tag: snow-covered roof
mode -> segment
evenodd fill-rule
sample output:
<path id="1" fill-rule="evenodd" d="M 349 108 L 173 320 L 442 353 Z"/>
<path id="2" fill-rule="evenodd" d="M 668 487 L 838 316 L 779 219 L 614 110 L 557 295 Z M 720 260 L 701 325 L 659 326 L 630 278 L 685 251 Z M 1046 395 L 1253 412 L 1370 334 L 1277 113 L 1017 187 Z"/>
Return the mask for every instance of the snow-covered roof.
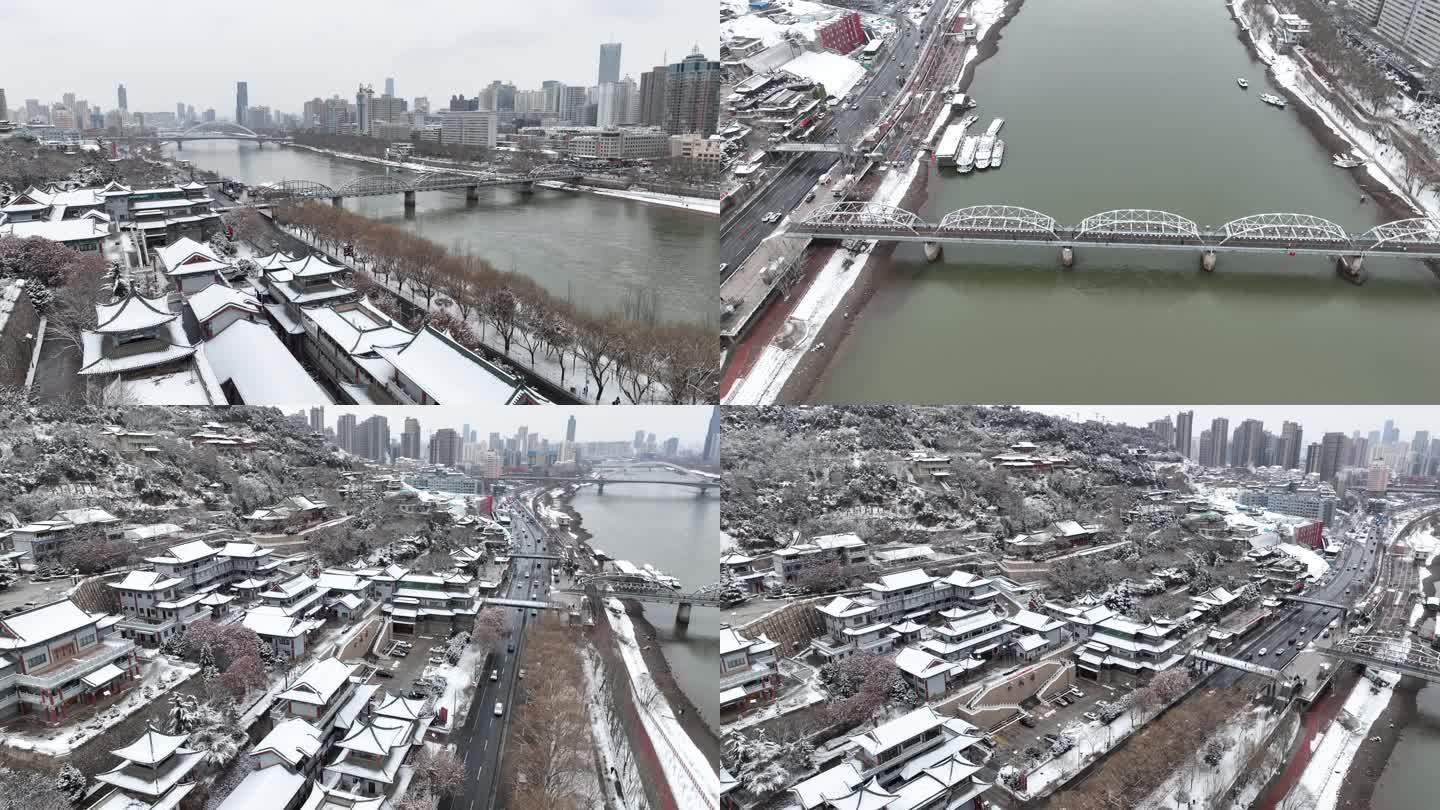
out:
<path id="1" fill-rule="evenodd" d="M 122 334 L 152 328 L 174 320 L 177 316 L 168 310 L 165 297 L 161 296 L 151 299 L 132 294 L 116 302 L 96 305 L 97 325 L 93 331 L 102 334 Z"/>
<path id="2" fill-rule="evenodd" d="M 188 738 L 187 734 L 172 735 L 161 732 L 148 723 L 145 732 L 131 744 L 111 752 L 116 757 L 139 764 L 154 765 L 164 760 L 181 748 Z"/>
<path id="3" fill-rule="evenodd" d="M 795 784 L 790 788 L 798 800 L 802 810 L 813 810 L 823 804 L 828 796 L 845 795 L 861 782 L 861 774 L 853 762 L 846 761 Z"/>
<path id="4" fill-rule="evenodd" d="M 362 590 L 367 584 L 364 579 L 353 573 L 334 569 L 326 569 L 321 572 L 317 582 L 319 586 L 335 590 L 348 591 Z"/>
<path id="5" fill-rule="evenodd" d="M 839 810 L 885 810 L 892 807 L 898 796 L 882 787 L 877 776 L 865 784 L 857 786 L 847 793 L 827 797 L 829 804 Z"/>
<path id="6" fill-rule="evenodd" d="M 156 337 L 159 345 L 150 351 L 127 351 L 117 347 L 112 335 L 88 330 L 83 333 L 83 343 L 81 375 L 115 373 L 151 367 L 183 359 L 196 353 L 196 346 L 190 343 L 179 320 L 173 319 L 159 325 Z"/>
<path id="7" fill-rule="evenodd" d="M 260 405 L 323 404 L 334 401 L 311 376 L 268 326 L 248 320 L 240 320 L 229 325 L 219 334 L 204 343 L 204 353 L 217 379 L 222 383 L 231 382 L 245 404 Z"/>
<path id="8" fill-rule="evenodd" d="M 376 756 L 386 756 L 393 748 L 410 745 L 413 723 L 406 720 L 390 717 L 376 717 L 369 722 L 355 727 L 335 745 L 342 750 L 351 750 Z"/>
<path id="9" fill-rule="evenodd" d="M 809 543 L 823 550 L 833 550 L 844 548 L 864 547 L 866 543 L 854 533 L 842 533 L 840 534 L 822 535 L 809 539 Z"/>
<path id="10" fill-rule="evenodd" d="M 151 797 L 158 797 L 179 783 L 203 758 L 204 753 L 180 747 L 157 768 L 136 764 L 128 760 L 124 761 L 114 769 L 94 777 L 99 781 L 113 785 L 127 791 Z"/>
<path id="11" fill-rule="evenodd" d="M 402 346 L 414 338 L 414 333 L 402 327 L 379 310 L 366 299 L 358 302 L 334 307 L 315 307 L 306 309 L 303 314 L 340 347 L 351 354 L 364 354 L 372 351 L 378 346 Z"/>
<path id="12" fill-rule="evenodd" d="M 293 772 L 280 764 L 252 771 L 226 798 L 216 810 L 251 810 L 262 807 L 288 807 L 295 796 L 305 785 L 308 780 L 305 775 Z"/>
<path id="13" fill-rule="evenodd" d="M 268 751 L 273 752 L 291 766 L 297 766 L 302 757 L 314 757 L 320 748 L 322 732 L 314 726 L 302 719 L 292 718 L 278 724 L 250 751 L 252 755 Z"/>
<path id="14" fill-rule="evenodd" d="M 929 575 L 921 568 L 917 568 L 882 576 L 878 582 L 866 583 L 865 587 L 870 590 L 887 592 L 928 585 L 934 582 L 938 579 Z"/>
<path id="15" fill-rule="evenodd" d="M 219 553 L 217 549 L 209 545 L 204 541 L 198 539 L 168 547 L 163 554 L 152 558 L 146 558 L 148 562 L 174 564 L 194 562 Z"/>
<path id="16" fill-rule="evenodd" d="M 927 705 L 885 723 L 869 731 L 850 738 L 855 744 L 873 756 L 937 728 L 945 723 L 946 718 Z"/>
<path id="17" fill-rule="evenodd" d="M 261 257 L 257 257 L 253 259 L 256 265 L 262 270 L 275 270 L 286 268 L 285 262 L 292 261 L 296 258 L 282 252 L 276 251 Z"/>
<path id="18" fill-rule="evenodd" d="M 227 263 L 208 246 L 188 237 L 182 237 L 176 241 L 154 251 L 166 268 L 167 274 L 175 275 L 191 272 L 182 268 L 188 265 L 194 265 L 201 271 L 213 270 L 220 266 L 229 267 Z M 190 200 L 180 200 L 180 204 L 191 204 Z"/>
<path id="19" fill-rule="evenodd" d="M 329 702 L 344 685 L 355 670 L 355 666 L 346 664 L 333 657 L 314 662 L 289 689 L 277 696 L 276 700 L 290 700 L 315 705 L 323 705 Z"/>
<path id="20" fill-rule="evenodd" d="M 1047 640 L 1043 636 L 1033 633 L 1019 638 L 1016 642 L 1022 651 L 1031 652 L 1042 648 L 1047 644 Z"/>
<path id="21" fill-rule="evenodd" d="M 311 589 L 315 587 L 315 580 L 305 574 L 299 574 L 276 585 L 274 589 L 261 595 L 265 597 L 278 598 L 288 598 Z"/>
<path id="22" fill-rule="evenodd" d="M 404 720 L 419 720 L 424 713 L 425 700 L 421 699 L 408 699 L 398 695 L 388 695 L 375 710 L 376 715 Z"/>
<path id="23" fill-rule="evenodd" d="M 312 254 L 296 259 L 282 261 L 283 263 L 292 274 L 294 278 L 320 278 L 346 272 L 347 268 L 327 260 L 317 255 Z"/>
<path id="24" fill-rule="evenodd" d="M 895 663 L 898 669 L 917 678 L 925 679 L 949 670 L 950 663 L 921 649 L 913 647 L 905 647 L 895 657 Z"/>
<path id="25" fill-rule="evenodd" d="M 261 304 L 255 294 L 247 290 L 234 288 L 223 284 L 213 283 L 203 289 L 189 295 L 186 301 L 197 320 L 203 323 L 227 307 L 231 307 L 247 313 L 258 314 L 261 309 Z"/>
<path id="26" fill-rule="evenodd" d="M 830 95 L 841 97 L 850 92 L 865 74 L 865 68 L 856 61 L 832 52 L 822 51 L 804 51 L 794 58 L 782 65 L 781 70 L 803 79 L 822 84 Z"/>
<path id="27" fill-rule="evenodd" d="M 517 377 L 511 375 L 427 324 L 409 343 L 399 347 L 376 346 L 376 353 L 389 362 L 402 375 L 427 395 L 429 404 L 509 403 L 523 382 Z"/>
<path id="28" fill-rule="evenodd" d="M 37 220 L 11 223 L 0 225 L 0 236 L 11 236 L 19 238 L 38 237 L 61 243 L 101 239 L 108 235 L 108 229 L 91 218 L 76 218 L 78 219 L 46 220 Z"/>
<path id="29" fill-rule="evenodd" d="M 1016 615 L 1009 617 L 1008 621 L 1033 632 L 1041 633 L 1060 628 L 1064 623 L 1060 621 L 1029 610 L 1021 610 Z"/>
<path id="30" fill-rule="evenodd" d="M 124 579 L 118 582 L 109 583 L 110 587 L 122 590 L 157 591 L 183 584 L 182 579 L 168 577 L 157 572 L 137 571 L 130 571 Z"/>
<path id="31" fill-rule="evenodd" d="M 103 614 L 92 614 L 85 611 L 68 598 L 63 599 L 0 618 L 0 649 L 26 647 L 73 632 L 96 622 Z"/>
<path id="32" fill-rule="evenodd" d="M 319 627 L 323 623 L 317 620 L 309 620 L 292 617 L 282 608 L 275 606 L 262 606 L 248 610 L 242 623 L 260 635 L 265 636 L 294 638 L 305 634 Z"/>
<path id="33" fill-rule="evenodd" d="M 268 556 L 273 553 L 273 549 L 263 548 L 252 542 L 228 542 L 221 548 L 219 555 L 232 558 L 258 558 Z"/>
<path id="34" fill-rule="evenodd" d="M 822 613 L 837 618 L 843 618 L 860 615 L 874 610 L 876 606 L 868 600 L 857 600 L 849 597 L 837 596 L 825 605 L 817 608 Z"/>
<path id="35" fill-rule="evenodd" d="M 300 810 L 380 810 L 386 799 L 385 795 L 367 798 L 326 787 L 318 782 L 313 785 L 310 793 Z"/>

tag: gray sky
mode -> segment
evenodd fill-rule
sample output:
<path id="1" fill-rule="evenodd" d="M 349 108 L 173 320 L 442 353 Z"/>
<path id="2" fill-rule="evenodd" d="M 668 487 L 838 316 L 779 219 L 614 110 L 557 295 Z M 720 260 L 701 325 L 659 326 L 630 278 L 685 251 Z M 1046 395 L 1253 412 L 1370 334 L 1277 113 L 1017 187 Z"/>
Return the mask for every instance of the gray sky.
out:
<path id="1" fill-rule="evenodd" d="M 108 110 L 117 106 L 116 85 L 126 84 L 130 111 L 174 111 L 177 101 L 216 109 L 218 117 L 233 117 L 236 81 L 247 80 L 249 104 L 298 114 L 305 99 L 337 93 L 352 100 L 362 80 L 381 93 L 386 76 L 395 78 L 397 97 L 430 96 L 432 109 L 458 91 L 472 97 L 492 80 L 511 81 L 521 89 L 536 89 L 545 78 L 583 86 L 596 83 L 600 42 L 622 42 L 621 75 L 639 76 L 665 59 L 678 62 L 697 43 L 715 59 L 716 4 L 688 0 L 519 0 L 512 2 L 455 3 L 448 0 L 307 0 L 247 0 L 229 3 L 134 0 L 119 5 L 87 0 L 56 6 L 53 0 L 3 0 L 0 4 L 0 31 L 5 32 L 5 63 L 8 67 L 0 81 L 12 109 L 32 97 L 47 105 L 69 91 Z"/>
<path id="2" fill-rule="evenodd" d="M 1432 437 L 1440 437 L 1440 406 L 1265 405 L 1209 405 L 1187 406 L 1165 405 L 1123 406 L 1033 406 L 1025 405 L 1028 409 L 1080 420 L 1100 418 L 1140 426 L 1169 415 L 1173 421 L 1180 410 L 1194 410 L 1194 436 L 1197 441 L 1201 429 L 1208 429 L 1213 418 L 1228 418 L 1231 431 L 1243 420 L 1251 418 L 1263 420 L 1266 430 L 1279 434 L 1282 421 L 1295 421 L 1301 424 L 1305 443 L 1318 441 L 1325 432 L 1342 432 L 1348 436 L 1357 429 L 1363 437 L 1373 430 L 1382 430 L 1386 419 L 1393 419 L 1403 441 L 1410 441 L 1417 430 L 1429 430 Z"/>
<path id="3" fill-rule="evenodd" d="M 325 408 L 325 423 L 333 429 L 340 414 L 353 413 L 361 420 L 377 414 L 386 416 L 392 437 L 397 439 L 406 418 L 414 417 L 420 421 L 422 435 L 427 439 L 437 429 L 451 427 L 458 431 L 467 423 L 483 438 L 493 431 L 507 437 L 514 436 L 518 427 L 524 424 L 530 432 L 552 440 L 564 440 L 568 416 L 574 414 L 577 423 L 576 442 L 633 440 L 635 431 L 642 429 L 655 434 L 659 443 L 673 436 L 679 438 L 681 448 L 702 449 L 711 406 L 553 406 L 350 406 L 330 405 Z M 298 407 L 284 407 L 286 413 L 294 413 Z"/>

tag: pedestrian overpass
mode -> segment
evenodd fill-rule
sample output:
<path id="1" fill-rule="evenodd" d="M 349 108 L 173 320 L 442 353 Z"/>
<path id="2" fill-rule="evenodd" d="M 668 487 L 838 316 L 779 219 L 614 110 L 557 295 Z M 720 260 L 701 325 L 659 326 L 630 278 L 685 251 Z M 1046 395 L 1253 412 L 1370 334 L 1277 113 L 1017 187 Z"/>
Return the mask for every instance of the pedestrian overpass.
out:
<path id="1" fill-rule="evenodd" d="M 1336 609 L 1346 613 L 1354 609 L 1352 605 L 1338 602 L 1299 595 L 1284 595 L 1281 600 L 1286 601 L 1326 607 Z"/>
<path id="2" fill-rule="evenodd" d="M 1271 668 L 1258 665 L 1248 661 L 1223 655 L 1199 648 L 1189 650 L 1189 657 L 1265 677 L 1276 683 L 1282 683 L 1285 677 L 1281 671 Z"/>

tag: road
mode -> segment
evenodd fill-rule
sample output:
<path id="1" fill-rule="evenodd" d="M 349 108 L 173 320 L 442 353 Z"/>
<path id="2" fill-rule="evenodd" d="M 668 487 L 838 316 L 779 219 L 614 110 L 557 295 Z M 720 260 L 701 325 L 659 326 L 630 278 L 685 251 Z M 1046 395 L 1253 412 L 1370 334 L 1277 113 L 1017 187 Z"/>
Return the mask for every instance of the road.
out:
<path id="1" fill-rule="evenodd" d="M 770 211 L 787 212 L 800 203 L 822 174 L 837 162 L 838 156 L 826 153 L 802 153 L 781 170 L 761 191 L 747 201 L 721 225 L 721 261 L 736 269 L 762 240 L 774 231 L 775 225 L 762 223 L 760 218 Z M 902 13 L 895 18 L 899 31 L 897 40 L 890 45 L 882 61 L 857 94 L 855 101 L 859 110 L 837 109 L 830 118 L 835 132 L 822 140 L 844 144 L 854 144 L 874 122 L 897 91 L 902 61 L 912 70 L 917 54 L 915 44 L 921 40 L 921 33 Z M 924 29 L 930 30 L 944 10 L 945 2 L 936 2 L 925 20 Z"/>
<path id="2" fill-rule="evenodd" d="M 1279 621 L 1274 621 L 1225 655 L 1254 661 L 1258 665 L 1279 669 L 1286 667 L 1299 653 L 1309 641 L 1319 637 L 1327 625 L 1340 615 L 1333 609 L 1312 605 L 1292 603 L 1296 606 L 1284 610 Z M 1358 598 L 1373 575 L 1380 555 L 1373 553 L 1376 541 L 1367 533 L 1365 540 L 1344 540 L 1344 547 L 1336 559 L 1331 560 L 1330 576 L 1308 588 L 1303 595 L 1313 598 L 1347 604 Z M 1240 670 L 1226 668 L 1215 676 L 1213 686 L 1231 687 L 1248 674 Z M 1363 514 L 1353 526 L 1358 526 L 1360 531 L 1366 531 L 1370 522 Z M 1306 628 L 1304 637 L 1294 644 L 1286 644 L 1287 639 L 1296 639 L 1302 627 Z M 1345 589 L 1353 584 L 1358 587 L 1347 595 Z M 1263 656 L 1258 652 L 1262 647 L 1268 650 Z M 1352 571 L 1350 565 L 1358 566 Z"/>
<path id="3" fill-rule="evenodd" d="M 501 785 L 499 774 L 506 734 L 516 701 L 523 695 L 519 672 L 524 666 L 524 630 L 531 617 L 526 610 L 510 609 L 500 645 L 482 664 L 482 678 L 477 687 L 464 725 L 457 729 L 452 740 L 465 765 L 465 787 L 459 798 L 441 800 L 439 810 L 488 810 L 493 806 Z M 544 601 L 550 589 L 550 564 L 545 561 L 520 559 L 511 562 L 510 585 L 502 591 L 506 598 Z M 530 553 L 549 553 L 542 530 L 519 506 L 519 499 L 507 502 L 512 518 L 511 531 L 519 551 Z M 496 703 L 502 704 L 503 712 L 499 717 L 495 713 Z M 497 680 L 489 680 L 490 671 L 496 672 Z M 534 571 L 543 564 L 544 574 Z"/>

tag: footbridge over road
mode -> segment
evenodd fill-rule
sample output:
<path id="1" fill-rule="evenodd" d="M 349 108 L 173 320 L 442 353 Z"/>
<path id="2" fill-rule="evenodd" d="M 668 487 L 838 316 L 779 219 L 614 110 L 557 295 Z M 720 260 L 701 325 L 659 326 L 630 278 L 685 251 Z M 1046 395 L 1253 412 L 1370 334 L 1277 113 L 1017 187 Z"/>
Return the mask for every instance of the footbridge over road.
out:
<path id="1" fill-rule="evenodd" d="M 567 610 L 572 609 L 570 605 L 558 603 L 502 598 L 493 598 L 487 597 L 482 599 L 482 606 L 492 605 L 522 609 L 540 609 Z"/>
<path id="2" fill-rule="evenodd" d="M 1187 655 L 1192 658 L 1240 670 L 1265 677 L 1276 683 L 1284 683 L 1285 675 L 1279 670 L 1259 665 L 1240 659 L 1222 655 L 1200 648 L 1192 648 Z"/>
<path id="3" fill-rule="evenodd" d="M 558 562 L 563 559 L 556 555 L 547 554 L 525 553 L 512 553 L 505 556 L 512 560 L 519 559 L 526 559 L 541 560 Z"/>
<path id="4" fill-rule="evenodd" d="M 1380 225 L 1356 235 L 1330 220 L 1308 214 L 1280 212 L 1247 215 L 1218 226 L 1203 226 L 1179 214 L 1151 209 L 1119 209 L 1092 214 L 1075 224 L 1062 224 L 1043 212 L 1014 205 L 987 204 L 968 206 L 948 213 L 938 222 L 929 222 L 904 208 L 869 202 L 853 201 L 828 204 L 787 223 L 783 233 L 789 237 L 924 243 L 929 260 L 939 260 L 943 243 L 1057 247 L 1063 266 L 1072 267 L 1076 250 L 1082 246 L 1151 250 L 1189 251 L 1199 254 L 1202 269 L 1213 272 L 1221 252 L 1290 255 L 1320 255 L 1336 258 L 1341 275 L 1357 283 L 1363 281 L 1363 261 L 1368 256 L 1394 256 L 1417 259 L 1440 259 L 1440 218 L 1426 217 L 1398 220 Z"/>
<path id="5" fill-rule="evenodd" d="M 1440 683 L 1440 653 L 1426 644 L 1417 636 L 1406 633 L 1367 633 L 1349 635 L 1337 641 L 1331 646 L 1317 648 L 1320 653 L 1340 659 L 1380 669 L 1386 669 L 1425 680 L 1431 683 Z"/>
<path id="6" fill-rule="evenodd" d="M 549 181 L 574 181 L 581 178 L 580 172 L 564 171 L 535 171 L 516 175 L 489 173 L 429 172 L 412 175 L 400 174 L 376 174 L 359 177 L 337 188 L 312 180 L 283 180 L 261 188 L 259 194 L 268 200 L 295 199 L 329 199 L 337 207 L 345 197 L 367 197 L 402 194 L 407 210 L 415 207 L 416 194 L 421 192 L 465 189 L 467 201 L 477 201 L 480 187 L 516 186 L 522 193 L 532 193 L 535 183 Z"/>
<path id="7" fill-rule="evenodd" d="M 1342 614 L 1353 610 L 1353 606 L 1349 604 L 1299 595 L 1284 595 L 1281 600 L 1285 601 L 1327 607 L 1336 609 L 1342 612 Z"/>
<path id="8" fill-rule="evenodd" d="M 646 578 L 616 574 L 579 576 L 571 587 L 559 590 L 568 593 L 584 594 L 598 601 L 611 597 L 645 602 L 677 604 L 676 624 L 688 624 L 693 606 L 720 607 L 720 583 L 712 583 L 687 594 Z"/>

